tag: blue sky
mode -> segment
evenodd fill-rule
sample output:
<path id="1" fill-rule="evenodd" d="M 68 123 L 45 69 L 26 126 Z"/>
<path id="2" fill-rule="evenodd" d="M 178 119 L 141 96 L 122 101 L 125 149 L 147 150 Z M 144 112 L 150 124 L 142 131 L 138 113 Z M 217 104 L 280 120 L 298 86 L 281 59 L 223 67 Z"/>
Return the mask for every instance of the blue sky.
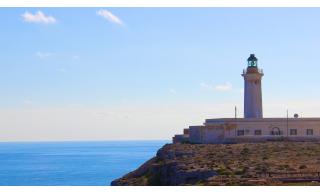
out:
<path id="1" fill-rule="evenodd" d="M 0 53 L 1 58 L 0 83 L 0 107 L 2 135 L 0 140 L 119 139 L 167 139 L 190 124 L 201 124 L 205 118 L 229 117 L 233 115 L 233 106 L 237 105 L 242 116 L 243 94 L 243 80 L 240 74 L 246 66 L 246 60 L 250 53 L 255 53 L 259 60 L 257 65 L 264 70 L 265 75 L 262 82 L 263 90 L 264 116 L 282 116 L 288 107 L 292 114 L 296 112 L 308 116 L 319 116 L 317 109 L 320 92 L 317 88 L 320 77 L 317 73 L 320 69 L 319 61 L 320 39 L 320 9 L 304 8 L 34 8 L 1 8 Z M 87 114 L 98 114 L 99 118 L 109 116 L 99 123 L 94 117 L 89 118 Z M 127 120 L 128 124 L 118 123 Z M 70 134 L 76 130 L 79 134 Z M 92 124 L 94 128 L 87 130 Z M 74 127 L 69 133 L 70 126 Z"/>

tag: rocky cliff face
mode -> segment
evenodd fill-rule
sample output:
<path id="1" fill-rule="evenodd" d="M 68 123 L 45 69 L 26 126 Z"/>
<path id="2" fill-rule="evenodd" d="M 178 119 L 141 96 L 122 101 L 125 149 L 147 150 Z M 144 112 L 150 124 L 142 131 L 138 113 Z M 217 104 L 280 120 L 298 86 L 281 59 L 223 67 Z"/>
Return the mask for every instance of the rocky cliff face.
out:
<path id="1" fill-rule="evenodd" d="M 317 175 L 320 170 L 320 143 L 310 142 L 267 142 L 265 143 L 219 144 L 205 145 L 207 144 L 168 144 L 164 146 L 158 151 L 156 156 L 145 163 L 136 170 L 120 178 L 113 181 L 110 185 L 210 185 L 282 185 L 284 180 L 297 181 L 291 179 L 304 179 L 303 182 L 316 181 Z M 304 180 L 307 178 L 311 180 Z"/>
<path id="2" fill-rule="evenodd" d="M 216 171 L 203 168 L 190 167 L 186 167 L 185 163 L 179 162 L 186 158 L 191 158 L 195 155 L 193 151 L 175 150 L 177 146 L 183 147 L 183 145 L 177 144 L 167 144 L 158 151 L 156 156 L 145 163 L 136 170 L 128 174 L 121 178 L 116 180 L 111 183 L 113 185 L 175 185 L 196 184 L 199 180 L 203 180 L 213 176 L 217 175 Z"/>

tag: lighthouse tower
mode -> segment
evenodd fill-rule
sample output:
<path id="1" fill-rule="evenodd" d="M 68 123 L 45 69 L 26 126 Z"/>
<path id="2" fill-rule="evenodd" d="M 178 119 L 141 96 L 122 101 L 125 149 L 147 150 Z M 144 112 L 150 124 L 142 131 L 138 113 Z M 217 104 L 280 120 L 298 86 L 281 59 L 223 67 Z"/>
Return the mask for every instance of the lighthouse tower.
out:
<path id="1" fill-rule="evenodd" d="M 262 98 L 261 81 L 263 75 L 264 75 L 262 71 L 258 68 L 257 63 L 258 59 L 256 58 L 254 54 L 250 54 L 250 56 L 247 60 L 248 62 L 248 66 L 246 70 L 244 70 L 242 75 L 244 78 L 244 118 L 263 118 L 262 102 Z"/>

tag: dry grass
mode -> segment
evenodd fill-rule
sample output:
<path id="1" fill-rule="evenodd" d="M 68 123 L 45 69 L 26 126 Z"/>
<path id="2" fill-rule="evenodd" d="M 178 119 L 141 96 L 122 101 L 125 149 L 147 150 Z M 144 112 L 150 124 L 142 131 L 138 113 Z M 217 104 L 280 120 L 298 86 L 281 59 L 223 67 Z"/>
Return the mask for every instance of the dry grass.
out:
<path id="1" fill-rule="evenodd" d="M 315 172 L 320 171 L 320 143 L 314 142 L 266 142 L 264 143 L 253 143 L 231 144 L 172 144 L 164 146 L 158 153 L 157 158 L 160 163 L 164 166 L 172 162 L 176 163 L 175 169 L 176 173 L 180 171 L 185 172 L 199 170 L 212 170 L 217 172 L 219 176 L 215 176 L 204 180 L 198 181 L 195 185 L 280 185 L 284 184 L 267 177 L 262 177 L 262 173 L 271 172 Z M 285 185 L 296 185 L 296 183 L 289 183 Z M 313 182 L 308 184 L 316 185 L 318 184 Z M 307 183 L 299 183 L 304 186 Z"/>

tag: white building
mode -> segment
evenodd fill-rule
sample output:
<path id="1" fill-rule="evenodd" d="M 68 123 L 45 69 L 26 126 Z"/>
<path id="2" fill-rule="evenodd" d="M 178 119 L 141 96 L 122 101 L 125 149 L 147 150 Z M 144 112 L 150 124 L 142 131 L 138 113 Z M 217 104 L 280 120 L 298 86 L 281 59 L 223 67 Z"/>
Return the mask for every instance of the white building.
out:
<path id="1" fill-rule="evenodd" d="M 210 119 L 206 119 L 204 124 L 200 126 L 191 126 L 184 130 L 183 134 L 173 136 L 173 142 L 175 143 L 179 142 L 202 143 L 226 143 L 249 142 L 258 142 L 272 140 L 312 141 L 320 141 L 320 118 L 298 118 L 297 116 L 294 118 L 263 118 L 262 97 L 261 81 L 263 74 L 262 70 L 258 68 L 257 62 L 258 60 L 252 53 L 247 61 L 248 61 L 248 65 L 247 69 L 243 71 L 244 83 L 245 88 L 244 91 L 244 118 L 232 118 Z"/>

